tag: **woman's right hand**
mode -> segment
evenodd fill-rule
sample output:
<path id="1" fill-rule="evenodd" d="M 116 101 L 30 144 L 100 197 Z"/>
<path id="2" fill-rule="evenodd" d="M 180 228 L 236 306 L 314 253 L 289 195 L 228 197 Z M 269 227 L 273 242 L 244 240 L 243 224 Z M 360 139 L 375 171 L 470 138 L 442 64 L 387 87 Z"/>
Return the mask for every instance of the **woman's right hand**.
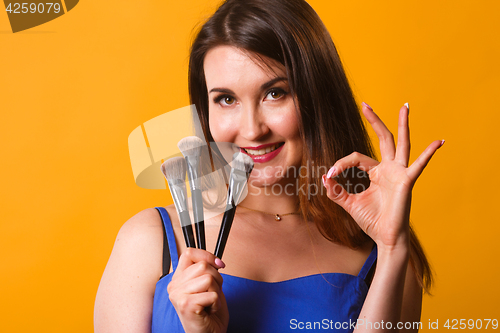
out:
<path id="1" fill-rule="evenodd" d="M 213 333 L 226 332 L 229 319 L 229 315 L 226 301 L 222 289 L 223 278 L 217 270 L 225 267 L 224 263 L 212 254 L 204 250 L 192 248 L 187 248 L 180 257 L 178 266 L 167 289 L 170 300 L 176 310 L 184 329 L 188 333 Z"/>

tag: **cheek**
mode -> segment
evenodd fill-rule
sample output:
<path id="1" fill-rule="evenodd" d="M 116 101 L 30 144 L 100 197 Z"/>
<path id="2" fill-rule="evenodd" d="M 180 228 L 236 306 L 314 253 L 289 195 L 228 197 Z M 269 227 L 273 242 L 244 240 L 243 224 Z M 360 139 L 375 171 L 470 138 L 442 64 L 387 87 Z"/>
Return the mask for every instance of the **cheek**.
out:
<path id="1" fill-rule="evenodd" d="M 231 139 L 234 134 L 235 127 L 234 124 L 231 127 L 231 121 L 229 121 L 225 117 L 221 117 L 213 113 L 209 113 L 209 125 L 210 131 L 215 142 L 231 142 Z"/>
<path id="2" fill-rule="evenodd" d="M 300 139 L 299 121 L 296 115 L 292 112 L 288 112 L 273 119 L 272 126 L 275 130 L 278 133 L 286 139 L 291 140 Z"/>

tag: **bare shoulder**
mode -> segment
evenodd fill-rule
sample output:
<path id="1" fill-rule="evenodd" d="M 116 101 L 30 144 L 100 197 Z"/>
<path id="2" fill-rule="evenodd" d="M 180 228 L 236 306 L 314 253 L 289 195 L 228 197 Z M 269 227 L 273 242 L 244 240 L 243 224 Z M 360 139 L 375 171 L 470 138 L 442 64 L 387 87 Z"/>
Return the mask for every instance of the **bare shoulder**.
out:
<path id="1" fill-rule="evenodd" d="M 137 214 L 124 223 L 117 235 L 113 249 L 102 277 L 96 297 L 94 317 L 95 332 L 150 332 L 153 299 L 156 283 L 161 275 L 162 263 L 163 231 L 161 219 L 156 209 L 147 209 Z"/>
<path id="2" fill-rule="evenodd" d="M 121 228 L 117 236 L 114 246 L 112 256 L 115 254 L 121 256 L 125 256 L 129 263 L 134 262 L 144 268 L 148 268 L 147 274 L 152 274 L 161 277 L 161 265 L 163 241 L 163 231 L 161 219 L 157 210 L 152 208 L 140 212 L 128 220 Z M 146 265 L 149 267 L 144 267 Z"/>
<path id="3" fill-rule="evenodd" d="M 115 245 L 116 246 L 118 242 L 132 242 L 137 245 L 143 245 L 147 246 L 149 242 L 157 243 L 162 241 L 163 234 L 161 217 L 156 209 L 151 208 L 142 211 L 132 217 L 127 221 L 124 224 L 121 228 L 118 234 Z"/>

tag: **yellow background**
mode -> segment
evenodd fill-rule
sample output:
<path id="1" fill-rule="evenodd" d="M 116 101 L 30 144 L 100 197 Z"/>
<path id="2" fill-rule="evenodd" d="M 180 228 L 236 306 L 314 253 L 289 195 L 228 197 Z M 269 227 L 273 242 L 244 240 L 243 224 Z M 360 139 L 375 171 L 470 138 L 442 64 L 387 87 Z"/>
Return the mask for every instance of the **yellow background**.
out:
<path id="1" fill-rule="evenodd" d="M 141 209 L 171 203 L 166 191 L 141 189 L 134 184 L 126 140 L 133 129 L 153 117 L 189 104 L 187 93 L 187 56 L 192 27 L 215 9 L 217 1 L 81 1 L 69 14 L 21 33 L 11 34 L 6 12 L 0 12 L 0 183 L 0 332 L 91 332 L 94 300 L 99 281 L 120 226 Z M 498 108 L 500 43 L 499 1 L 328 1 L 310 0 L 311 4 L 327 25 L 339 50 L 358 100 L 368 102 L 392 130 L 396 130 L 398 109 L 407 101 L 411 105 L 412 161 L 433 139 L 447 139 L 446 144 L 436 154 L 414 189 L 412 219 L 435 269 L 437 278 L 433 297 L 425 296 L 422 318 L 425 327 L 429 320 L 463 319 L 500 318 L 498 303 L 500 295 L 498 259 L 498 207 L 500 183 L 496 168 L 499 161 L 497 143 L 499 116 Z"/>

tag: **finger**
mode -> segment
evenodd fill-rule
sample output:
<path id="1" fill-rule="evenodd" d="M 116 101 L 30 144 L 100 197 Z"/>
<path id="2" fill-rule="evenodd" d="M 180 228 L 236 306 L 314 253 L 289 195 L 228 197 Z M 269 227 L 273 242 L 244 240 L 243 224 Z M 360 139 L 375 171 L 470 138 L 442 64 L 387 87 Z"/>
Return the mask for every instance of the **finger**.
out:
<path id="1" fill-rule="evenodd" d="M 329 178 L 325 175 L 322 176 L 323 184 L 327 191 L 327 195 L 332 201 L 336 203 L 347 211 L 347 204 L 351 195 L 339 184 L 333 179 Z"/>
<path id="2" fill-rule="evenodd" d="M 406 167 L 408 166 L 410 151 L 409 126 L 408 124 L 409 106 L 407 102 L 400 110 L 399 114 L 398 129 L 398 141 L 396 149 L 396 155 L 395 159 L 400 163 Z"/>
<path id="3" fill-rule="evenodd" d="M 415 182 L 422 172 L 436 151 L 438 149 L 444 144 L 444 140 L 438 140 L 431 143 L 424 151 L 414 162 L 408 169 L 407 175 Z"/>
<path id="4" fill-rule="evenodd" d="M 194 279 L 200 276 L 207 274 L 211 275 L 216 281 L 222 287 L 223 279 L 219 272 L 215 268 L 205 261 L 201 261 L 191 265 L 187 268 L 180 274 L 176 277 L 176 281 L 189 281 Z"/>
<path id="5" fill-rule="evenodd" d="M 394 159 L 395 153 L 395 149 L 394 138 L 392 134 L 378 116 L 374 112 L 372 108 L 367 104 L 363 103 L 362 111 L 368 121 L 371 125 L 375 132 L 378 138 L 381 152 L 382 159 Z"/>
<path id="6" fill-rule="evenodd" d="M 212 313 L 216 312 L 220 307 L 220 303 L 221 305 L 219 294 L 216 292 L 206 292 L 202 293 L 190 294 L 184 297 L 176 303 L 176 309 L 178 313 L 185 316 L 194 313 L 198 315 L 205 311 L 205 308 L 208 308 L 209 312 Z"/>
<path id="7" fill-rule="evenodd" d="M 222 291 L 220 282 L 209 273 L 199 276 L 191 280 L 185 282 L 182 286 L 182 292 L 186 294 L 191 294 L 207 292 L 218 292 Z"/>
<path id="8" fill-rule="evenodd" d="M 353 167 L 356 167 L 361 170 L 368 172 L 379 164 L 379 162 L 370 157 L 357 152 L 354 152 L 349 155 L 342 158 L 336 161 L 333 167 L 329 170 L 327 174 L 327 178 L 331 178 L 340 175 L 343 171 Z"/>
<path id="9" fill-rule="evenodd" d="M 202 261 L 204 261 L 208 263 L 212 266 L 217 269 L 224 268 L 225 264 L 221 260 L 211 253 L 207 251 L 199 249 L 193 248 L 187 248 L 181 256 L 180 255 L 178 266 L 176 271 L 180 270 L 181 272 L 193 264 Z"/>

